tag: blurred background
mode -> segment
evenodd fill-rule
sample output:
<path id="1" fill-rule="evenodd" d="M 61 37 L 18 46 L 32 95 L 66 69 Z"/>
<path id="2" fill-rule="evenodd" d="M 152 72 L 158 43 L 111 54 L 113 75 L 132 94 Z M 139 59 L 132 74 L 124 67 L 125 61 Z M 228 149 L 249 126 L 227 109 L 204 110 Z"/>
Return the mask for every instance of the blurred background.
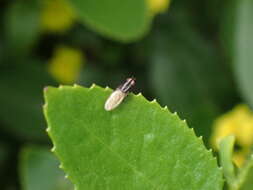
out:
<path id="1" fill-rule="evenodd" d="M 224 136 L 231 134 L 236 135 L 236 149 L 234 153 L 234 160 L 238 167 L 242 165 L 251 151 L 253 140 L 253 115 L 250 108 L 253 104 L 253 37 L 253 0 L 194 0 L 190 1 L 184 0 L 127 0 L 123 2 L 116 0 L 101 1 L 95 0 L 41 0 L 0 0 L 0 7 L 0 187 L 4 190 L 58 190 L 73 189 L 72 184 L 64 179 L 64 174 L 58 167 L 59 163 L 49 150 L 52 146 L 45 130 L 46 126 L 42 111 L 43 99 L 43 88 L 49 85 L 56 86 L 60 84 L 69 85 L 76 83 L 88 87 L 94 82 L 103 87 L 108 86 L 114 89 L 128 77 L 134 76 L 137 80 L 133 93 L 141 92 L 149 100 L 156 98 L 162 106 L 167 105 L 172 112 L 176 111 L 182 119 L 186 119 L 190 127 L 194 128 L 197 136 L 203 136 L 204 143 L 209 148 L 217 149 L 217 142 Z"/>

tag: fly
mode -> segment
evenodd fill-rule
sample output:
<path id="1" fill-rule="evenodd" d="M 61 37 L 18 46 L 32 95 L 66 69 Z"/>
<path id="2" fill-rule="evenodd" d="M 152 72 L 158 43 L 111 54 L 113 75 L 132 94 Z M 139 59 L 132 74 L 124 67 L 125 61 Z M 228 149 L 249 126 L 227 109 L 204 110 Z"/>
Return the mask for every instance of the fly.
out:
<path id="1" fill-rule="evenodd" d="M 135 85 L 135 78 L 127 78 L 125 83 L 124 83 L 117 88 L 116 89 L 116 90 L 112 92 L 112 93 L 108 98 L 105 103 L 104 107 L 106 111 L 110 111 L 116 108 L 123 100 L 127 95 L 131 87 Z"/>

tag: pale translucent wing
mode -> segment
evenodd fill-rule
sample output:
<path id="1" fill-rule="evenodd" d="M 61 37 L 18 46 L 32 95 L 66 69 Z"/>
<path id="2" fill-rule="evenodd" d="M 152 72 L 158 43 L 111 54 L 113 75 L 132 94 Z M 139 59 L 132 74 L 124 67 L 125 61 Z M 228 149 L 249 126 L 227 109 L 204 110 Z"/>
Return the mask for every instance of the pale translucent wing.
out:
<path id="1" fill-rule="evenodd" d="M 105 109 L 105 110 L 109 111 L 114 109 L 115 108 L 121 103 L 124 98 L 125 98 L 126 94 L 119 90 L 115 90 L 109 97 L 106 102 L 104 107 Z"/>

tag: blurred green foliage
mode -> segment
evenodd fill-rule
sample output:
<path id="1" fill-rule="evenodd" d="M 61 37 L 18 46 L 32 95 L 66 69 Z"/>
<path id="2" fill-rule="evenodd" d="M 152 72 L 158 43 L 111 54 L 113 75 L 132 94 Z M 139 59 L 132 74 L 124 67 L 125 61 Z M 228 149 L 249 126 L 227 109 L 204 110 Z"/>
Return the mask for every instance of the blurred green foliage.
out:
<path id="1" fill-rule="evenodd" d="M 253 160 L 253 158 L 252 154 L 248 159 L 248 163 L 247 161 L 241 168 L 237 169 L 232 162 L 233 146 L 234 148 L 235 141 L 235 137 L 231 135 L 222 139 L 220 143 L 220 148 L 219 152 L 220 156 L 220 161 L 221 165 L 223 168 L 224 176 L 227 182 L 228 186 L 230 190 L 247 190 L 252 189 L 253 184 L 252 181 Z"/>
<path id="2" fill-rule="evenodd" d="M 238 7 L 236 11 L 237 14 L 235 20 L 235 26 L 233 29 L 235 32 L 233 51 L 235 72 L 238 79 L 238 87 L 242 92 L 243 95 L 250 105 L 253 106 L 253 93 L 252 76 L 253 66 L 252 62 L 253 58 L 253 38 L 250 38 L 253 32 L 253 25 L 252 21 L 253 15 L 253 2 L 250 0 L 244 0 L 242 1 L 238 1 Z"/>
<path id="3" fill-rule="evenodd" d="M 85 0 L 87 1 L 79 0 L 70 0 L 71 5 L 72 5 L 76 12 L 80 17 L 80 21 L 83 22 L 96 30 L 101 33 L 109 36 L 113 38 L 122 40 L 123 41 L 127 41 L 135 39 L 142 35 L 146 32 L 151 19 L 146 1 L 147 0 L 129 0 L 125 1 L 111 0 L 104 1 L 94 0 Z"/>
<path id="4" fill-rule="evenodd" d="M 54 32 L 43 28 L 42 17 L 48 5 L 47 1 L 31 0 L 1 0 L 0 5 L 0 157 L 0 187 L 4 190 L 12 190 L 21 189 L 23 171 L 18 173 L 20 153 L 26 143 L 48 147 L 50 143 L 45 131 L 46 125 L 42 113 L 42 107 L 43 103 L 42 92 L 43 87 L 49 85 L 57 85 L 62 82 L 56 80 L 48 71 L 49 62 L 53 57 L 53 52 L 58 46 L 63 45 L 79 49 L 85 57 L 79 79 L 72 82 L 87 86 L 93 83 L 114 88 L 127 77 L 134 76 L 138 79 L 133 92 L 142 92 L 144 96 L 151 100 L 155 98 L 163 105 L 167 105 L 171 111 L 177 111 L 181 118 L 185 118 L 198 135 L 203 135 L 207 146 L 208 139 L 211 133 L 211 126 L 215 118 L 235 105 L 243 102 L 253 107 L 253 68 L 252 59 L 253 43 L 252 39 L 253 27 L 253 2 L 249 0 L 196 0 L 190 1 L 184 0 L 172 1 L 168 10 L 162 14 L 151 15 L 146 0 L 127 0 L 123 2 L 112 0 L 102 3 L 98 3 L 94 0 L 67 0 L 68 5 L 73 11 L 75 16 L 71 25 L 67 25 L 63 31 Z M 68 15 L 57 15 L 57 11 L 52 11 L 47 18 L 52 22 L 58 23 L 68 19 Z M 55 0 L 52 2 L 61 3 L 61 0 Z"/>
<path id="5" fill-rule="evenodd" d="M 74 189 L 68 180 L 65 179 L 64 171 L 59 170 L 59 162 L 55 156 L 50 152 L 48 147 L 44 147 L 28 145 L 23 148 L 20 153 L 20 165 L 19 169 L 22 188 L 28 190 L 46 190 L 44 189 L 51 190 L 72 190 Z"/>
<path id="6" fill-rule="evenodd" d="M 34 44 L 37 40 L 39 36 L 40 22 L 39 23 L 40 17 L 40 13 L 41 13 L 39 4 L 39 0 L 29 0 L 25 3 L 22 1 L 18 1 L 15 3 L 11 4 L 6 8 L 5 17 L 4 28 L 6 44 L 6 48 L 8 51 L 15 52 L 15 60 L 23 56 L 29 56 L 28 54 Z"/>

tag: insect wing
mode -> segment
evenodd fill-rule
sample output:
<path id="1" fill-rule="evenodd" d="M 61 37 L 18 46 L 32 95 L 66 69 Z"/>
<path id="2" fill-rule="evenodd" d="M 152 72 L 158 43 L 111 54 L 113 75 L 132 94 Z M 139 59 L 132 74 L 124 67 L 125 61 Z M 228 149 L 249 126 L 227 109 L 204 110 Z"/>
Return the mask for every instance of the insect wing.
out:
<path id="1" fill-rule="evenodd" d="M 108 111 L 112 110 L 118 106 L 122 101 L 125 98 L 126 94 L 127 93 L 123 93 L 123 92 L 119 90 L 115 90 L 109 97 L 106 102 L 104 108 L 106 108 L 104 109 Z"/>

